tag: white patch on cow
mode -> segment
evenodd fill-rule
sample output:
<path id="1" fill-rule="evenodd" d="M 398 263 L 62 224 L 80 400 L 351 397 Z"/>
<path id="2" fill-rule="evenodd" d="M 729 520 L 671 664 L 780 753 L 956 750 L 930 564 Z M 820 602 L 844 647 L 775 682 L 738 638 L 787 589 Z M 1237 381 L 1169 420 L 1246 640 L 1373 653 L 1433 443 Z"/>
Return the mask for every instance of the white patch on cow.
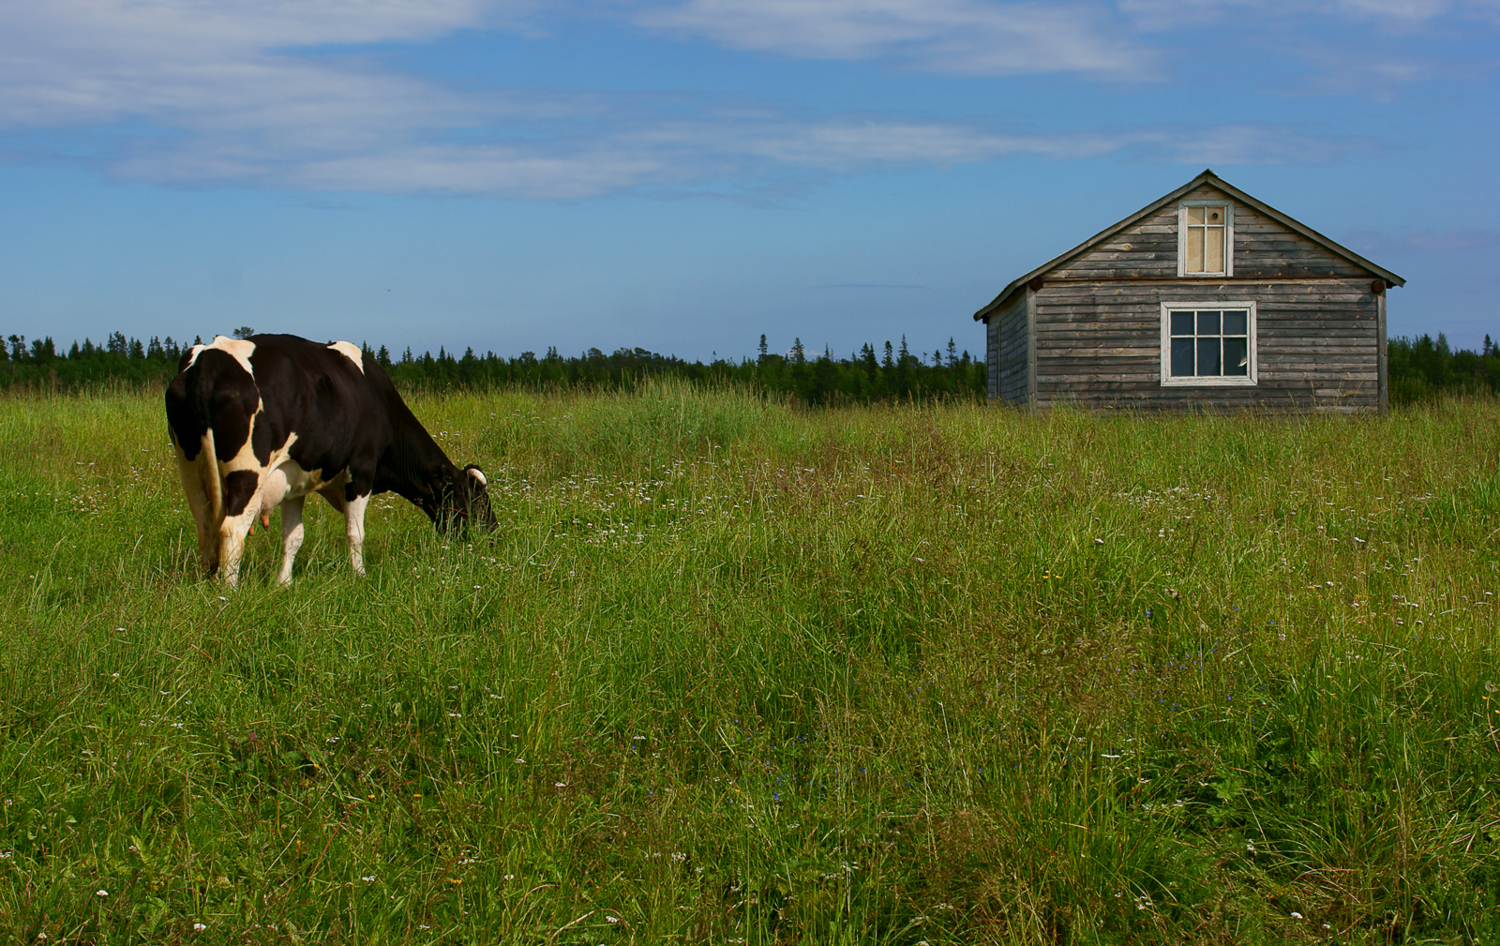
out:
<path id="1" fill-rule="evenodd" d="M 487 487 L 487 481 L 482 471 L 476 468 L 469 468 L 467 471 L 478 483 L 482 487 Z"/>
<path id="2" fill-rule="evenodd" d="M 326 346 L 342 354 L 347 358 L 363 373 L 362 350 L 348 341 L 337 341 Z"/>
<path id="3" fill-rule="evenodd" d="M 278 583 L 290 586 L 295 558 L 304 540 L 303 511 L 306 496 L 315 492 L 323 496 L 339 512 L 346 517 L 346 533 L 349 537 L 351 565 L 357 573 L 363 575 L 362 546 L 364 534 L 363 515 L 370 496 L 347 502 L 343 494 L 349 477 L 348 470 L 343 470 L 326 481 L 320 469 L 306 470 L 287 455 L 297 437 L 293 433 L 284 445 L 273 453 L 261 479 L 257 496 L 251 505 L 268 512 L 273 506 L 280 506 L 282 516 L 283 558 Z"/>
<path id="4" fill-rule="evenodd" d="M 254 343 L 247 340 L 233 339 L 220 335 L 215 337 L 208 347 L 223 351 L 236 359 L 253 379 L 254 373 L 250 362 L 250 358 L 256 347 Z"/>
<path id="5" fill-rule="evenodd" d="M 195 344 L 190 348 L 188 361 L 183 370 L 192 367 L 200 353 L 209 346 L 202 344 Z"/>

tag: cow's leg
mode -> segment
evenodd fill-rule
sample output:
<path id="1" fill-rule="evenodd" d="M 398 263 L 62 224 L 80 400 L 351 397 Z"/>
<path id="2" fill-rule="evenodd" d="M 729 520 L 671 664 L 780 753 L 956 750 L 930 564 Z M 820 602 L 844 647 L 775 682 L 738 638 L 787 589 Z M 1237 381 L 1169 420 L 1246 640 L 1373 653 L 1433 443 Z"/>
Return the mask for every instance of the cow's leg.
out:
<path id="1" fill-rule="evenodd" d="M 346 533 L 349 543 L 349 552 L 351 565 L 356 574 L 363 576 L 365 572 L 363 564 L 362 549 L 365 532 L 364 527 L 364 515 L 371 495 L 367 493 L 348 500 L 345 514 L 346 522 Z"/>
<path id="2" fill-rule="evenodd" d="M 358 575 L 364 576 L 362 549 L 364 535 L 364 514 L 371 495 L 368 491 L 364 495 L 351 498 L 346 497 L 349 488 L 341 482 L 334 482 L 317 490 L 330 504 L 344 516 L 346 521 L 346 535 L 349 541 L 351 566 Z"/>
<path id="3" fill-rule="evenodd" d="M 341 479 L 323 487 L 317 491 L 346 519 L 346 535 L 349 535 L 349 517 L 351 513 L 351 503 L 345 497 L 345 488 Z M 362 557 L 354 567 L 357 574 L 363 574 L 362 563 Z M 351 550 L 351 560 L 355 559 Z M 361 516 L 362 518 L 363 507 L 361 507 Z"/>
<path id="4" fill-rule="evenodd" d="M 245 545 L 245 540 L 260 508 L 260 473 L 253 470 L 239 470 L 226 474 L 223 485 L 226 514 L 219 526 L 220 576 L 231 587 L 237 586 L 238 572 Z"/>
<path id="5" fill-rule="evenodd" d="M 304 540 L 303 511 L 305 497 L 292 498 L 281 502 L 281 510 L 283 541 L 283 559 L 279 582 L 283 586 L 289 587 L 292 583 L 292 574 L 295 557 Z"/>

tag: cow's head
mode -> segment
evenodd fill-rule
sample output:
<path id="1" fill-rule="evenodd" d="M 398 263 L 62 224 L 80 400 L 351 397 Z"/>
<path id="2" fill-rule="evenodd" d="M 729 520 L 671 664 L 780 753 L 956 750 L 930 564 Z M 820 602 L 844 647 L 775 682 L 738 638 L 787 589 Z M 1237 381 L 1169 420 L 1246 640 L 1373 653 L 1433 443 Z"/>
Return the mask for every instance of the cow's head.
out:
<path id="1" fill-rule="evenodd" d="M 442 532 L 462 531 L 472 528 L 487 533 L 498 527 L 487 493 L 487 480 L 479 467 L 471 465 L 460 471 L 454 468 L 446 478 L 435 514 L 431 513 L 438 529 Z"/>

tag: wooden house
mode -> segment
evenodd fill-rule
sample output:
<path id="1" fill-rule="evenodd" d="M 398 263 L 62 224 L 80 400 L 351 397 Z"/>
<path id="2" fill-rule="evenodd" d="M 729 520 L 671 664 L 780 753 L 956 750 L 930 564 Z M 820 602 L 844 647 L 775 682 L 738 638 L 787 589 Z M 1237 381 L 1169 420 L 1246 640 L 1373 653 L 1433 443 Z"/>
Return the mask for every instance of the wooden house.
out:
<path id="1" fill-rule="evenodd" d="M 1062 404 L 1096 408 L 1232 410 L 1236 409 L 1374 411 L 1387 406 L 1386 289 L 1405 284 L 1401 278 L 1205 171 L 1193 180 L 1013 282 L 973 317 L 986 324 L 989 398 L 1040 409 Z"/>

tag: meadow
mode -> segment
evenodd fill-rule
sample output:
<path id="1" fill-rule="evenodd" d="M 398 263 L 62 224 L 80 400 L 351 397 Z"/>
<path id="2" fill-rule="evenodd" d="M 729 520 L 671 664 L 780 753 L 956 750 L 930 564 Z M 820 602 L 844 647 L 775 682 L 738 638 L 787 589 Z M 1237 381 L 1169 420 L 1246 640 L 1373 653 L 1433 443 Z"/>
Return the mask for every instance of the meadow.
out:
<path id="1" fill-rule="evenodd" d="M 500 531 L 445 540 L 416 509 L 388 495 L 370 507 L 364 580 L 350 574 L 339 517 L 311 500 L 293 588 L 276 588 L 277 528 L 255 531 L 237 592 L 200 578 L 158 392 L 5 395 L 0 414 L 0 941 L 19 943 L 969 944 L 973 943 L 1476 943 L 1500 941 L 1500 666 L 1495 662 L 1500 400 L 1440 400 L 1374 417 L 1032 415 L 970 404 L 811 409 L 733 389 L 658 382 L 628 393 L 414 395 L 411 406 L 456 461 L 486 468 Z"/>

